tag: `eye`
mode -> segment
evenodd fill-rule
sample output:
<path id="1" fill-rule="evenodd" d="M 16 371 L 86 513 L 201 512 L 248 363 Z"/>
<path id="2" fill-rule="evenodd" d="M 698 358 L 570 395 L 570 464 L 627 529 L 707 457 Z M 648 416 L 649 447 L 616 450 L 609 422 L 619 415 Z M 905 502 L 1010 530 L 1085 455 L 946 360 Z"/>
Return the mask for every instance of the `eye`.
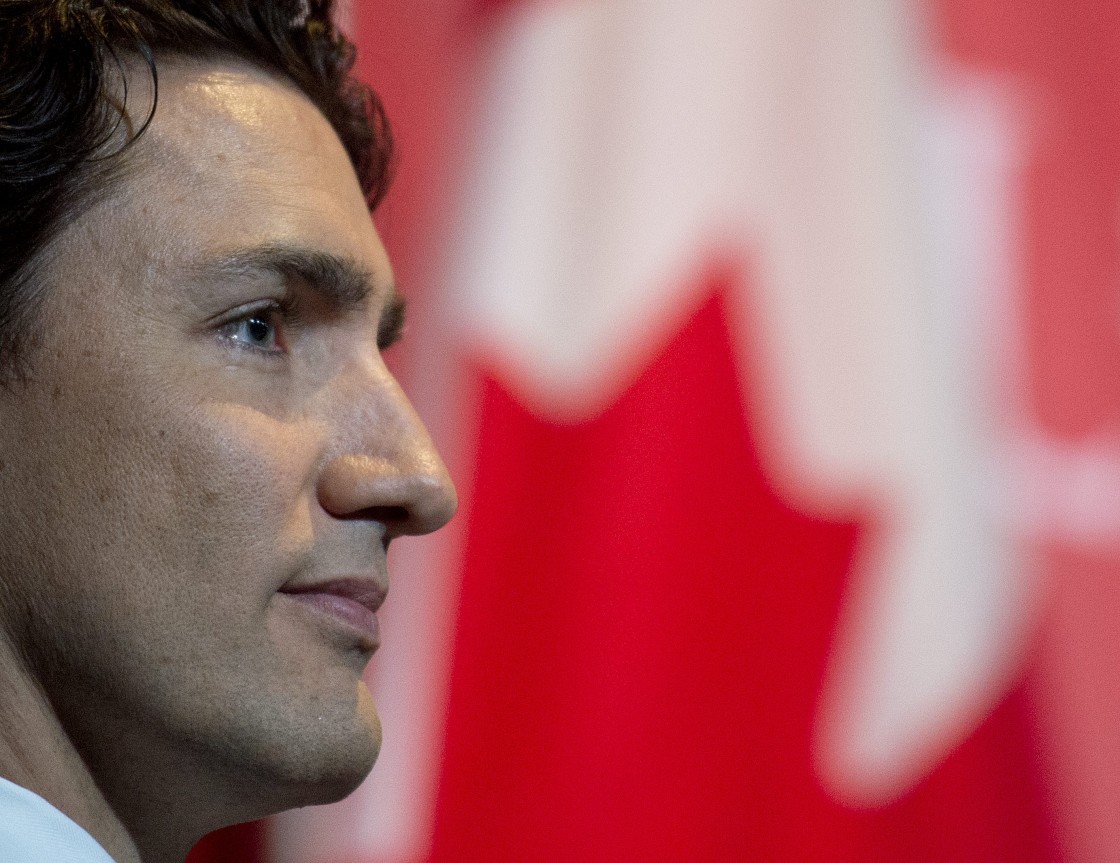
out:
<path id="1" fill-rule="evenodd" d="M 243 348 L 267 354 L 282 354 L 287 349 L 283 342 L 283 331 L 284 316 L 281 309 L 276 306 L 251 311 L 239 318 L 223 325 L 219 330 L 221 336 Z"/>

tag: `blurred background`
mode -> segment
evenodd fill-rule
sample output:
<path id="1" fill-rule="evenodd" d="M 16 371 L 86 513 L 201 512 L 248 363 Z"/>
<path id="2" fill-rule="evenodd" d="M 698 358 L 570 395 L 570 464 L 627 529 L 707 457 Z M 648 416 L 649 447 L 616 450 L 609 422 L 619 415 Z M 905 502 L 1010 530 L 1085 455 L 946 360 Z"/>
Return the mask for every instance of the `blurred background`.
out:
<path id="1" fill-rule="evenodd" d="M 196 849 L 191 863 L 617 863 L 621 861 L 1004 861 L 1083 863 L 1120 859 L 1120 4 L 1104 0 L 357 0 L 342 11 L 359 49 L 359 74 L 381 92 L 399 138 L 398 180 L 376 218 L 411 306 L 408 336 L 390 357 L 455 473 L 463 504 L 451 528 L 393 548 L 393 590 L 383 616 L 384 645 L 369 670 L 386 735 L 373 776 L 347 801 L 216 834 Z"/>

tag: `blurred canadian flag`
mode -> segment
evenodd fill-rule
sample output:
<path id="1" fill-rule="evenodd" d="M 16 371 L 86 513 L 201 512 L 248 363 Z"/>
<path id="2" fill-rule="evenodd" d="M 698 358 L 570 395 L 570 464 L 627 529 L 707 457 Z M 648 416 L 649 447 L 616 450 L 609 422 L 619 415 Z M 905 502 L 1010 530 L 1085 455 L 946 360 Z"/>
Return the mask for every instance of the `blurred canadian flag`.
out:
<path id="1" fill-rule="evenodd" d="M 399 133 L 403 171 L 379 221 L 415 309 L 400 372 L 455 470 L 466 504 L 450 532 L 400 549 L 375 683 L 387 740 L 373 777 L 345 803 L 280 817 L 270 832 L 274 863 L 462 863 L 506 861 L 1110 861 L 1120 859 L 1120 308 L 1117 286 L 1120 149 L 1120 5 L 1102 0 L 549 0 L 487 3 L 377 1 L 352 10 L 365 76 L 382 90 Z"/>

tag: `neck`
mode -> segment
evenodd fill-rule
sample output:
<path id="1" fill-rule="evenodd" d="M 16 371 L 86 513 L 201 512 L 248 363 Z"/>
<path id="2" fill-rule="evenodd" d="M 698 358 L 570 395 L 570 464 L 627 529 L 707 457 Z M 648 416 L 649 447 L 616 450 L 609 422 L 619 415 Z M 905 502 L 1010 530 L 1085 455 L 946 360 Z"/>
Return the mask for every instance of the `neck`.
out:
<path id="1" fill-rule="evenodd" d="M 91 834 L 117 863 L 156 863 L 143 861 L 136 845 L 126 828 L 98 787 L 79 751 L 66 733 L 41 686 L 36 682 L 6 638 L 0 637 L 0 775 L 42 797 Z"/>

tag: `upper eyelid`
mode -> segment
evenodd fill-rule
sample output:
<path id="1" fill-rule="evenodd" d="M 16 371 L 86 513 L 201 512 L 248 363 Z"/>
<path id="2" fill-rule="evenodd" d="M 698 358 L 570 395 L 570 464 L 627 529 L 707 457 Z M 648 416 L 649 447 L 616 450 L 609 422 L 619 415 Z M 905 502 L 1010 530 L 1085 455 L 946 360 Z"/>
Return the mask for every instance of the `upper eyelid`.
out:
<path id="1" fill-rule="evenodd" d="M 205 328 L 222 327 L 229 323 L 239 321 L 251 316 L 274 309 L 283 311 L 284 303 L 279 297 L 263 297 L 224 310 L 210 317 L 204 324 Z"/>
<path id="2" fill-rule="evenodd" d="M 241 304 L 212 318 L 208 326 L 220 330 L 262 314 L 280 313 L 283 326 L 298 326 L 302 318 L 298 294 L 290 291 L 281 297 L 268 297 Z M 384 351 L 398 343 L 405 335 L 407 320 L 407 305 L 405 299 L 394 290 L 384 304 L 375 331 L 375 339 L 378 351 Z"/>
<path id="3" fill-rule="evenodd" d="M 279 302 L 273 300 L 260 302 L 247 307 L 243 306 L 223 316 L 219 316 L 216 322 L 215 331 L 225 339 L 237 345 L 238 349 L 251 351 L 265 355 L 275 355 L 287 352 L 287 346 L 274 350 L 266 349 L 251 343 L 231 338 L 225 331 L 237 327 L 254 318 L 265 318 L 277 313 L 286 319 L 278 324 L 274 322 L 270 325 L 276 327 L 278 340 L 282 342 L 284 338 L 283 325 L 288 322 Z"/>

